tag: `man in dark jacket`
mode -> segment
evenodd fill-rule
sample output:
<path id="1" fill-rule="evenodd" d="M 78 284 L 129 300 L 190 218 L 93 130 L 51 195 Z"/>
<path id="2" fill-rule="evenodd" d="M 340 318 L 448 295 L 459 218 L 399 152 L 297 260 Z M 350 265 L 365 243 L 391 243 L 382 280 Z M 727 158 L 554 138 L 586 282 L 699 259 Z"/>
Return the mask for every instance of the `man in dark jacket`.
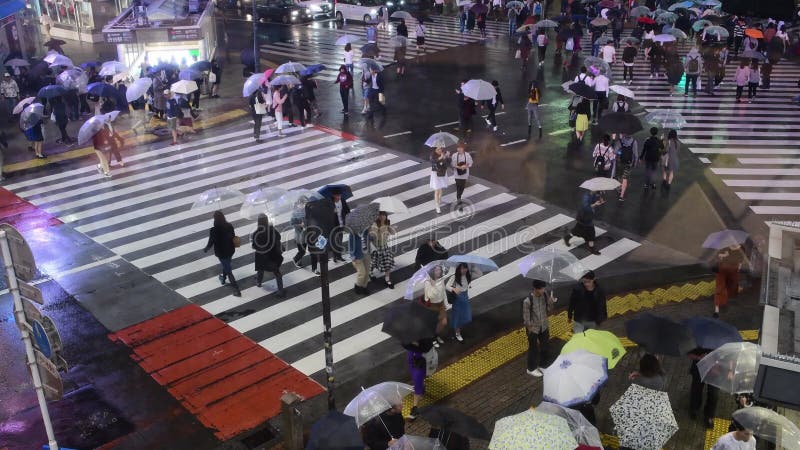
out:
<path id="1" fill-rule="evenodd" d="M 334 189 L 331 194 L 331 199 L 334 205 L 335 217 L 335 222 L 336 226 L 332 235 L 333 239 L 332 247 L 333 251 L 333 262 L 343 262 L 342 254 L 346 249 L 342 246 L 344 227 L 346 223 L 346 217 L 349 213 L 350 209 L 340 190 Z"/>
<path id="2" fill-rule="evenodd" d="M 487 124 L 492 131 L 497 131 L 496 110 L 500 105 L 504 110 L 504 103 L 502 95 L 499 87 L 499 83 L 497 80 L 493 80 L 491 83 L 494 87 L 496 91 L 495 97 L 491 100 L 485 101 L 485 104 L 489 111 L 489 113 L 486 119 Z"/>
<path id="3" fill-rule="evenodd" d="M 368 93 L 368 103 L 369 107 L 366 118 L 370 120 L 373 119 L 374 114 L 377 110 L 381 112 L 385 119 L 385 106 L 380 101 L 384 92 L 384 79 L 382 73 L 378 71 L 376 67 L 370 67 L 371 75 L 369 80 L 370 86 Z"/>
<path id="4" fill-rule="evenodd" d="M 579 333 L 589 329 L 597 328 L 601 323 L 607 319 L 607 309 L 605 293 L 595 280 L 595 273 L 590 270 L 580 279 L 580 284 L 573 289 L 570 298 L 567 314 L 568 322 L 573 322 L 573 333 Z"/>
<path id="5" fill-rule="evenodd" d="M 447 259 L 449 255 L 446 249 L 440 245 L 434 236 L 431 236 L 418 250 L 415 259 L 415 269 L 419 269 L 429 263 L 438 260 Z"/>
<path id="6" fill-rule="evenodd" d="M 657 137 L 659 129 L 653 126 L 650 130 L 650 136 L 644 142 L 642 146 L 642 150 L 638 158 L 645 163 L 645 178 L 644 189 L 652 188 L 655 189 L 654 177 L 657 171 L 658 166 L 664 147 L 662 140 Z"/>

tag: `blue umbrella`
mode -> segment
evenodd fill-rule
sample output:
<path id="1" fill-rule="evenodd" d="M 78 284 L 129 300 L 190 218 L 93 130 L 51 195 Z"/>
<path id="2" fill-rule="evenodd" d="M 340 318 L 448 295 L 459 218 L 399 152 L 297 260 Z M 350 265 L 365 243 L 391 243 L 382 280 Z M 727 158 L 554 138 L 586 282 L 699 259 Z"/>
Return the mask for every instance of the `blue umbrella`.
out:
<path id="1" fill-rule="evenodd" d="M 703 248 L 717 249 L 717 250 L 737 245 L 740 245 L 746 242 L 749 234 L 741 230 L 733 230 L 728 229 L 710 234 L 706 239 L 702 245 Z"/>
<path id="2" fill-rule="evenodd" d="M 60 96 L 65 95 L 66 91 L 63 86 L 58 85 L 48 85 L 41 88 L 38 92 L 37 97 L 45 99 L 49 99 Z"/>
<path id="3" fill-rule="evenodd" d="M 96 61 L 87 61 L 81 64 L 80 63 L 80 67 L 84 69 L 95 68 L 101 66 L 101 63 Z"/>
<path id="4" fill-rule="evenodd" d="M 201 60 L 196 62 L 189 66 L 189 70 L 190 69 L 202 72 L 211 70 L 212 66 L 212 65 L 209 61 L 205 60 Z"/>
<path id="5" fill-rule="evenodd" d="M 684 321 L 684 325 L 688 327 L 692 333 L 698 346 L 702 348 L 711 350 L 716 349 L 727 343 L 742 342 L 741 336 L 738 330 L 734 326 L 717 319 L 705 317 L 694 317 Z"/>
<path id="6" fill-rule="evenodd" d="M 316 65 L 307 66 L 305 69 L 301 70 L 300 75 L 304 76 L 308 76 L 313 75 L 322 71 L 326 69 L 326 68 L 327 67 L 322 64 L 314 64 Z"/>
<path id="7" fill-rule="evenodd" d="M 455 255 L 448 258 L 447 261 L 450 265 L 457 266 L 458 264 L 465 263 L 469 266 L 470 270 L 478 269 L 480 272 L 484 273 L 498 270 L 499 268 L 495 262 L 489 258 L 475 255 L 466 254 L 464 255 Z"/>
<path id="8" fill-rule="evenodd" d="M 179 72 L 179 79 L 188 81 L 197 80 L 202 78 L 202 74 L 198 71 L 193 69 L 184 69 Z"/>
<path id="9" fill-rule="evenodd" d="M 332 198 L 333 194 L 338 191 L 341 195 L 342 199 L 347 199 L 353 196 L 350 186 L 343 184 L 330 184 L 332 185 L 327 185 L 318 190 L 319 194 L 327 198 Z"/>
<path id="10" fill-rule="evenodd" d="M 94 95 L 101 97 L 115 97 L 117 94 L 117 90 L 111 85 L 107 83 L 103 82 L 96 82 L 88 85 L 87 88 L 87 92 Z"/>

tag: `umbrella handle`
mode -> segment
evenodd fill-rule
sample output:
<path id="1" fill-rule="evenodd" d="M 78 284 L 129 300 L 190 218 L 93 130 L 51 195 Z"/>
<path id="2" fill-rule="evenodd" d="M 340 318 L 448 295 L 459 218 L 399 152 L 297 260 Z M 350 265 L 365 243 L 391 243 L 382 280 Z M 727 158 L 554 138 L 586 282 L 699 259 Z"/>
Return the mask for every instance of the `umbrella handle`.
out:
<path id="1" fill-rule="evenodd" d="M 395 439 L 390 431 L 380 416 L 378 416 L 379 420 L 384 427 L 387 433 L 391 440 Z M 362 388 L 363 390 L 363 387 Z"/>

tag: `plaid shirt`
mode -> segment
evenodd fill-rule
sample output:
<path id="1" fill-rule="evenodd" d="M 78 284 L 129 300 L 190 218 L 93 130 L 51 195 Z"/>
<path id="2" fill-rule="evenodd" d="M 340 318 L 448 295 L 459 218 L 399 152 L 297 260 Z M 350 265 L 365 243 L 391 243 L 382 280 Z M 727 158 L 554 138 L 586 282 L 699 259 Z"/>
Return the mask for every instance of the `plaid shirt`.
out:
<path id="1" fill-rule="evenodd" d="M 552 310 L 553 303 L 550 297 L 545 292 L 543 296 L 538 297 L 531 294 L 526 297 L 523 302 L 523 320 L 526 330 L 530 333 L 539 333 L 549 328 L 548 312 Z"/>

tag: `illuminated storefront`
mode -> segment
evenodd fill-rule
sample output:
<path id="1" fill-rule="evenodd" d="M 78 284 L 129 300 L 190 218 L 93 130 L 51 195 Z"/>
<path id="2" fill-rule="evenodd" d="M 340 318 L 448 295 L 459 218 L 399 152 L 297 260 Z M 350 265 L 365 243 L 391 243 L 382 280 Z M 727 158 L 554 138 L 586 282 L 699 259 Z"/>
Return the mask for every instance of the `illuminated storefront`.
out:
<path id="1" fill-rule="evenodd" d="M 42 52 L 41 36 L 39 22 L 36 12 L 30 5 L 21 0 L 0 0 L 0 48 L 0 56 L 4 60 L 10 56 L 25 58 L 40 56 Z"/>
<path id="2" fill-rule="evenodd" d="M 118 60 L 132 68 L 139 67 L 144 62 L 150 65 L 156 65 L 161 62 L 177 64 L 191 64 L 195 58 L 199 60 L 208 60 L 214 57 L 217 41 L 213 2 L 201 2 L 194 0 L 164 0 L 152 2 L 148 7 L 130 7 L 103 28 L 105 41 L 117 45 Z"/>
<path id="3" fill-rule="evenodd" d="M 129 6 L 129 0 L 29 0 L 37 13 L 44 16 L 42 21 L 49 30 L 50 36 L 57 38 L 63 38 L 91 42 L 101 42 L 103 38 L 101 31 L 102 26 L 115 18 L 122 11 Z"/>

